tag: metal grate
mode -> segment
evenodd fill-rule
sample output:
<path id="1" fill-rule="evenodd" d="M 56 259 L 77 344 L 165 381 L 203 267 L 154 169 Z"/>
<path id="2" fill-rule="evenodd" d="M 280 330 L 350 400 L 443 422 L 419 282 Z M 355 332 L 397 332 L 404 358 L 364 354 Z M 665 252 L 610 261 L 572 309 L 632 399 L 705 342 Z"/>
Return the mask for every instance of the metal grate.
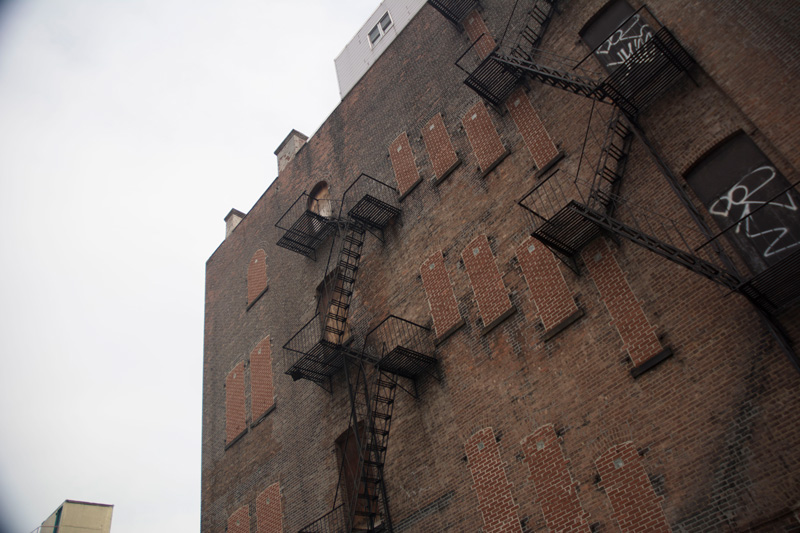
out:
<path id="1" fill-rule="evenodd" d="M 339 203 L 334 200 L 326 199 L 322 201 L 316 200 L 304 192 L 295 201 L 276 223 L 276 227 L 284 231 L 276 245 L 316 260 L 316 251 L 319 246 L 336 229 L 334 214 L 339 207 Z"/>
<path id="2" fill-rule="evenodd" d="M 434 350 L 431 329 L 394 315 L 389 315 L 367 334 L 365 338 L 365 351 L 378 360 L 377 366 L 382 371 L 413 379 L 423 373 L 430 371 L 436 363 L 436 359 L 430 355 Z"/>
<path id="3" fill-rule="evenodd" d="M 466 17 L 469 13 L 478 7 L 479 3 L 477 0 L 428 0 L 428 3 L 454 24 L 459 25 Z"/>
<path id="4" fill-rule="evenodd" d="M 294 361 L 285 373 L 291 376 L 293 380 L 306 379 L 321 385 L 327 383 L 330 377 L 343 367 L 343 352 L 341 346 L 333 342 L 324 339 L 322 321 L 319 312 L 293 336 L 284 344 L 283 348 Z"/>
<path id="5" fill-rule="evenodd" d="M 363 224 L 370 229 L 382 230 L 401 212 L 398 203 L 398 194 L 397 189 L 381 181 L 366 174 L 362 173 L 351 183 L 343 194 L 342 207 L 349 217 Z"/>
<path id="6" fill-rule="evenodd" d="M 740 286 L 739 291 L 747 296 L 760 307 L 772 314 L 779 313 L 800 299 L 800 249 L 775 265 L 768 268 Z"/>

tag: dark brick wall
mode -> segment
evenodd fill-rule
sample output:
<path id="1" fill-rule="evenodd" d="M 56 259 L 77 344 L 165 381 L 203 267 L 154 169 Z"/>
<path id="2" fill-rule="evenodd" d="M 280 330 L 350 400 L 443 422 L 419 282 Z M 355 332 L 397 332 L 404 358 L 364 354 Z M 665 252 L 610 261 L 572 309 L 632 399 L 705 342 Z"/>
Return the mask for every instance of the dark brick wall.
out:
<path id="1" fill-rule="evenodd" d="M 435 349 L 442 382 L 424 376 L 418 382 L 419 399 L 398 393 L 387 458 L 386 481 L 394 521 L 406 531 L 489 531 L 488 516 L 515 517 L 507 530 L 545 531 L 552 508 L 536 479 L 522 441 L 540 428 L 551 425 L 575 491 L 563 510 L 605 532 L 623 527 L 613 471 L 602 464 L 611 449 L 634 454 L 636 501 L 646 502 L 648 513 L 677 531 L 791 528 L 800 497 L 800 380 L 749 304 L 742 298 L 627 241 L 605 243 L 656 343 L 673 348 L 674 356 L 634 380 L 632 362 L 592 270 L 581 263 L 580 276 L 560 263 L 549 267 L 564 301 L 572 297 L 584 316 L 547 341 L 542 321 L 548 294 L 525 278 L 516 253 L 529 237 L 528 222 L 516 201 L 537 183 L 536 163 L 509 109 L 483 108 L 508 155 L 485 177 L 462 121 L 481 100 L 462 84 L 464 74 L 452 63 L 469 45 L 469 38 L 426 5 L 306 144 L 207 262 L 203 400 L 202 531 L 223 532 L 234 516 L 251 533 L 279 508 L 284 531 L 296 531 L 331 508 L 337 481 L 335 439 L 347 429 L 349 409 L 343 375 L 335 376 L 331 392 L 283 374 L 294 360 L 280 347 L 316 313 L 315 287 L 322 281 L 331 238 L 319 249 L 317 262 L 275 246 L 281 234 L 273 225 L 299 195 L 324 179 L 336 199 L 361 171 L 393 184 L 395 172 L 386 150 L 403 132 L 422 182 L 403 199 L 401 217 L 385 231 L 384 243 L 368 235 L 352 305 L 351 321 L 356 339 L 389 313 L 431 326 L 431 309 L 419 268 L 439 250 L 454 293 L 457 310 L 466 323 Z M 642 125 L 669 166 L 680 176 L 702 155 L 735 131 L 745 130 L 791 182 L 798 178 L 799 123 L 798 11 L 793 2 L 722 1 L 654 0 L 648 5 L 695 57 L 700 66 L 678 81 L 642 116 Z M 547 136 L 565 155 L 556 168 L 575 175 L 592 105 L 590 100 L 530 81 L 526 95 Z M 621 193 L 641 207 L 687 226 L 693 223 L 641 143 L 634 140 Z M 244 366 L 245 434 L 226 449 L 226 375 L 269 337 L 275 407 L 259 421 L 266 398 L 253 394 L 253 363 Z M 461 253 L 482 234 L 515 312 L 487 334 Z M 562 1 L 541 47 L 577 59 L 588 53 L 576 33 L 605 0 Z M 421 132 L 438 113 L 462 164 L 434 187 L 434 168 Z M 483 466 L 469 447 L 477 434 L 491 435 L 496 499 L 488 501 L 478 493 L 473 475 Z M 248 309 L 248 264 L 259 248 L 265 250 L 269 287 Z M 494 38 L 501 36 L 514 3 L 484 0 L 481 17 Z M 796 346 L 800 340 L 800 311 L 796 307 L 778 317 Z"/>

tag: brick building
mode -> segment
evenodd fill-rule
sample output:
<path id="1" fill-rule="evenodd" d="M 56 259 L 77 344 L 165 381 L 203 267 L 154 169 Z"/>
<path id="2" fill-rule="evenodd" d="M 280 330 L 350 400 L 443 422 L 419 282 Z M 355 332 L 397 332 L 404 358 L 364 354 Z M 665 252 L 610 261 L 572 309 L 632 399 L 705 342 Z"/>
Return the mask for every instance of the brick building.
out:
<path id="1" fill-rule="evenodd" d="M 798 531 L 800 507 L 800 223 L 798 181 L 800 162 L 800 10 L 792 0 L 653 0 L 645 6 L 636 0 L 430 0 L 385 2 L 364 27 L 362 46 L 381 48 L 355 82 L 342 84 L 342 101 L 311 139 L 294 130 L 278 149 L 279 175 L 247 214 L 231 210 L 226 239 L 207 261 L 202 466 L 202 531 L 235 533 L 359 531 Z"/>

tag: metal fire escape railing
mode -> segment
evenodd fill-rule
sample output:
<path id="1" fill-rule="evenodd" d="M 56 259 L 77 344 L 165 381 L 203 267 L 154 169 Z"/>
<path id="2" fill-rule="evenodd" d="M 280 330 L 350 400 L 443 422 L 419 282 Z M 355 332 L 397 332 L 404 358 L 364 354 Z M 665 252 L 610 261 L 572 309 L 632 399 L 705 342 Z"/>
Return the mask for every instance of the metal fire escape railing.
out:
<path id="1" fill-rule="evenodd" d="M 529 215 L 532 228 L 532 235 L 549 247 L 560 259 L 577 272 L 578 268 L 575 258 L 582 248 L 594 239 L 601 232 L 596 224 L 578 215 L 575 210 L 565 207 L 572 200 L 589 204 L 592 208 L 611 215 L 616 205 L 609 199 L 617 193 L 624 174 L 633 137 L 630 125 L 620 110 L 612 106 L 599 104 L 592 106 L 577 172 L 573 180 L 560 170 L 557 176 L 542 181 L 526 194 L 519 202 Z M 591 161 L 597 161 L 594 166 L 589 165 Z"/>
<path id="2" fill-rule="evenodd" d="M 502 37 L 496 46 L 492 37 L 486 34 L 479 36 L 456 61 L 455 65 L 467 74 L 464 83 L 488 102 L 496 107 L 500 107 L 526 73 L 522 69 L 497 59 L 508 57 L 524 61 L 532 61 L 535 55 L 554 13 L 556 0 L 534 0 L 531 9 L 527 11 L 521 22 L 521 27 L 513 28 L 516 39 L 512 44 L 504 44 L 505 38 L 514 17 L 513 11 Z M 484 58 L 478 58 L 477 50 L 493 47 L 492 51 Z"/>
<path id="3" fill-rule="evenodd" d="M 694 60 L 667 28 L 663 26 L 647 7 L 643 6 L 619 25 L 606 40 L 582 59 L 574 60 L 537 50 L 538 59 L 534 57 L 528 58 L 499 49 L 492 53 L 495 62 L 503 65 L 510 70 L 552 86 L 600 101 L 612 102 L 630 117 L 635 117 L 661 94 L 684 72 L 694 64 Z M 617 52 L 622 61 L 604 63 L 611 74 L 604 75 L 585 66 L 589 58 L 607 54 L 617 46 L 624 46 Z"/>
<path id="4" fill-rule="evenodd" d="M 479 7 L 479 0 L 428 0 L 428 3 L 454 24 L 458 26 L 465 19 L 468 14 Z"/>
<path id="5" fill-rule="evenodd" d="M 521 200 L 520 204 L 528 213 L 533 227 L 532 235 L 548 246 L 560 257 L 573 257 L 589 242 L 603 231 L 624 238 L 713 281 L 732 291 L 741 293 L 769 316 L 780 312 L 800 299 L 800 243 L 777 262 L 760 272 L 741 273 L 730 266 L 722 249 L 722 237 L 731 232 L 743 231 L 755 236 L 764 234 L 755 223 L 760 210 L 784 204 L 786 198 L 800 198 L 797 182 L 709 239 L 697 226 L 681 225 L 673 219 L 635 205 L 612 193 L 605 193 L 586 182 L 557 171 L 544 180 Z"/>
<path id="6" fill-rule="evenodd" d="M 328 199 L 317 199 L 312 197 L 304 191 L 274 225 L 284 232 L 276 244 L 284 248 L 315 260 L 317 247 L 336 229 L 335 213 L 340 209 L 339 201 Z"/>
<path id="7" fill-rule="evenodd" d="M 439 379 L 432 371 L 437 361 L 432 355 L 434 347 L 430 329 L 391 314 L 366 334 L 361 354 L 350 350 L 342 360 L 350 398 L 350 426 L 344 446 L 347 450 L 349 439 L 354 439 L 358 454 L 355 466 L 347 463 L 353 459 L 343 452 L 339 480 L 332 510 L 300 529 L 300 533 L 355 532 L 389 532 L 393 531 L 385 482 L 384 468 L 396 394 L 398 388 L 417 398 L 415 378 L 425 373 Z M 344 471 L 356 472 L 351 486 L 343 487 Z M 413 392 L 403 387 L 399 381 L 401 377 L 412 380 L 414 387 Z M 344 502 L 339 502 L 339 492 L 343 492 Z"/>

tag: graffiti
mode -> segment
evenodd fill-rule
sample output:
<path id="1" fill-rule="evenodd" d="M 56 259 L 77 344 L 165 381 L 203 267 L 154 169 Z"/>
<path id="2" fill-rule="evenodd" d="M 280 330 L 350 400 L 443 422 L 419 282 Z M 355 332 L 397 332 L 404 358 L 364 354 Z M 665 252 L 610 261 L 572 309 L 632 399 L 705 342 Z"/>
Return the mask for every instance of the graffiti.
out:
<path id="1" fill-rule="evenodd" d="M 632 17 L 626 24 L 615 31 L 596 51 L 596 55 L 606 68 L 613 69 L 623 64 L 644 44 L 652 38 L 653 34 L 652 28 L 637 14 Z"/>
<path id="2" fill-rule="evenodd" d="M 729 219 L 735 223 L 733 230 L 736 234 L 743 235 L 756 242 L 760 242 L 756 247 L 761 256 L 767 259 L 800 246 L 800 235 L 797 230 L 798 222 L 797 216 L 798 204 L 790 190 L 774 199 L 776 188 L 783 181 L 774 166 L 765 165 L 752 170 L 715 200 L 709 207 L 709 212 L 713 215 Z"/>

